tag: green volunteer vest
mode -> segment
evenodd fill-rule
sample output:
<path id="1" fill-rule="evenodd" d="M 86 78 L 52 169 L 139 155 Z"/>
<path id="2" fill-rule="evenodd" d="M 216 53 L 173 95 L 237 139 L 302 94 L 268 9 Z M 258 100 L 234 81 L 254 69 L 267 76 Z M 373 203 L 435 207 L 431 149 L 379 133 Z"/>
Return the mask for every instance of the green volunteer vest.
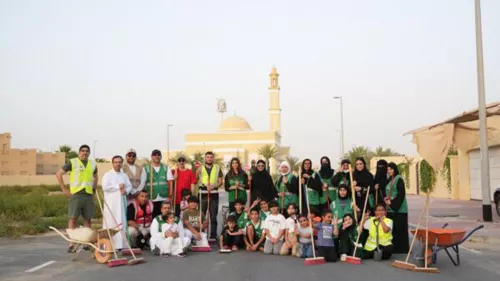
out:
<path id="1" fill-rule="evenodd" d="M 399 180 L 402 180 L 399 174 L 394 179 L 389 182 L 386 187 L 386 193 L 388 196 L 390 191 L 391 196 L 391 200 L 392 200 L 398 195 L 397 184 Z M 393 210 L 389 205 L 388 212 L 393 213 L 397 212 L 398 213 L 404 213 L 404 214 L 408 213 L 408 209 L 407 200 L 405 197 L 404 200 L 399 209 L 400 210 Z M 392 186 L 391 184 L 392 181 Z"/>
<path id="2" fill-rule="evenodd" d="M 282 179 L 283 177 L 281 174 L 278 180 L 275 185 L 278 193 L 281 192 L 285 192 L 285 194 L 284 198 L 280 197 L 278 199 L 279 209 L 284 208 L 289 204 L 291 203 L 298 204 L 298 196 L 295 194 L 290 193 L 287 188 Z M 287 178 L 288 183 L 291 183 L 293 178 L 296 177 L 291 173 L 290 173 L 286 176 Z"/>
<path id="3" fill-rule="evenodd" d="M 243 188 L 242 183 L 243 185 L 244 176 L 242 175 L 236 175 L 232 176 L 230 175 L 228 176 L 229 184 L 230 186 L 234 186 L 236 182 L 237 181 L 238 181 L 240 185 L 237 192 L 237 198 L 242 200 L 247 203 L 247 193 L 245 189 Z M 231 190 L 229 191 L 228 192 L 228 201 L 230 202 L 234 202 L 235 200 L 236 190 Z"/>
<path id="4" fill-rule="evenodd" d="M 333 174 L 332 173 L 332 177 L 328 179 L 324 179 L 322 178 L 320 173 L 318 171 L 317 173 L 318 175 L 321 180 L 322 184 L 326 183 L 328 186 L 328 193 L 323 191 L 322 196 L 319 198 L 320 204 L 324 204 L 325 203 L 329 200 L 331 202 L 335 201 L 335 200 L 337 197 L 337 188 L 332 186 L 334 185 L 332 183 Z"/>
<path id="5" fill-rule="evenodd" d="M 380 225 L 380 223 L 375 224 L 375 218 L 370 218 L 371 224 L 370 222 L 369 235 L 365 244 L 364 249 L 368 251 L 372 251 L 376 249 L 377 245 L 376 238 L 377 240 L 377 227 L 378 229 L 378 239 L 379 245 L 383 246 L 387 246 L 392 244 L 392 240 L 393 238 L 392 234 L 392 230 L 387 233 L 385 233 Z M 392 220 L 388 218 L 383 219 L 386 224 L 389 224 Z"/>
<path id="6" fill-rule="evenodd" d="M 336 216 L 340 222 L 338 224 L 340 228 L 342 224 L 342 220 L 345 214 L 353 214 L 352 203 L 351 199 L 347 198 L 346 200 L 342 200 L 343 202 L 338 198 L 335 198 L 337 199 L 330 204 L 330 208 L 335 218 Z"/>
<path id="7" fill-rule="evenodd" d="M 247 224 L 247 223 L 249 220 L 247 213 L 244 210 L 243 212 L 239 217 L 237 221 L 237 225 L 239 229 L 243 229 Z M 236 216 L 236 212 L 232 212 L 228 215 L 230 216 L 232 215 Z"/>
<path id="8" fill-rule="evenodd" d="M 92 160 L 88 159 L 87 165 L 85 167 L 82 162 L 79 158 L 74 158 L 70 160 L 71 165 L 70 178 L 70 193 L 73 194 L 77 193 L 84 189 L 87 194 L 93 194 L 93 175 L 96 167 L 96 163 Z"/>
<path id="9" fill-rule="evenodd" d="M 149 200 L 155 200 L 158 195 L 164 198 L 168 198 L 168 189 L 169 189 L 167 177 L 167 168 L 164 164 L 160 164 L 160 168 L 158 174 L 155 170 L 150 164 L 144 167 L 147 176 L 147 180 L 145 185 L 145 189 L 149 196 Z M 151 192 L 151 182 L 152 181 L 153 189 Z M 151 174 L 153 174 L 153 179 L 151 179 Z"/>
<path id="10" fill-rule="evenodd" d="M 262 226 L 262 219 L 260 219 L 256 226 L 250 219 L 247 224 L 248 225 L 252 225 L 254 229 L 255 234 L 258 239 L 260 239 L 262 236 L 263 231 Z"/>
<path id="11" fill-rule="evenodd" d="M 267 218 L 267 215 L 264 211 L 260 210 L 259 214 L 259 218 L 263 221 Z"/>
<path id="12" fill-rule="evenodd" d="M 309 180 L 313 179 L 316 177 L 316 173 L 314 172 L 309 179 L 306 180 L 305 184 L 307 188 L 307 193 L 309 205 L 316 206 L 320 204 L 320 196 L 318 191 L 314 190 L 311 188 L 307 187 Z"/>
<path id="13" fill-rule="evenodd" d="M 339 181 L 339 185 L 345 184 L 348 188 L 350 185 L 349 174 L 347 173 L 348 174 L 341 172 L 340 171 L 341 175 L 341 180 Z"/>

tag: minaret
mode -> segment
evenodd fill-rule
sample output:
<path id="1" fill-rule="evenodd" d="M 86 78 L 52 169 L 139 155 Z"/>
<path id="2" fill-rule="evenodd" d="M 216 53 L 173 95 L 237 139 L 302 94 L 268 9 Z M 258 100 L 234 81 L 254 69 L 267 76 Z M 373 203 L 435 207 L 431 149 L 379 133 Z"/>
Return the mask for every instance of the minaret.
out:
<path id="1" fill-rule="evenodd" d="M 269 110 L 270 118 L 270 129 L 281 134 L 281 122 L 280 118 L 281 116 L 281 112 L 279 98 L 280 89 L 278 81 L 279 75 L 277 71 L 275 66 L 273 66 L 270 75 L 269 73 L 270 81 L 269 91 L 270 97 L 270 106 Z"/>

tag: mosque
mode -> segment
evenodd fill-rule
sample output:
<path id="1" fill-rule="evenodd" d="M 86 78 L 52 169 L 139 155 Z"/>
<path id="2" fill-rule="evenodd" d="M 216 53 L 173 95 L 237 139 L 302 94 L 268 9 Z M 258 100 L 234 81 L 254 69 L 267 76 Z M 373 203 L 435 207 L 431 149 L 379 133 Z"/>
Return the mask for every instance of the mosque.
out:
<path id="1" fill-rule="evenodd" d="M 254 131 L 250 125 L 244 118 L 237 116 L 230 116 L 222 120 L 217 132 L 211 133 L 190 133 L 185 135 L 185 147 L 184 152 L 188 155 L 192 155 L 197 152 L 213 151 L 218 158 L 222 158 L 224 163 L 228 163 L 233 157 L 238 157 L 241 161 L 243 167 L 248 166 L 252 160 L 264 159 L 258 154 L 258 150 L 265 145 L 270 145 L 275 148 L 277 152 L 275 158 L 270 160 L 270 173 L 276 173 L 277 165 L 289 155 L 290 147 L 281 145 L 281 117 L 280 98 L 279 75 L 275 67 L 273 67 L 269 76 L 270 80 L 269 93 L 270 98 L 269 117 L 270 126 L 269 130 L 263 131 Z M 225 104 L 221 104 L 224 108 L 218 108 L 225 111 Z M 170 155 L 176 152 L 170 150 Z"/>

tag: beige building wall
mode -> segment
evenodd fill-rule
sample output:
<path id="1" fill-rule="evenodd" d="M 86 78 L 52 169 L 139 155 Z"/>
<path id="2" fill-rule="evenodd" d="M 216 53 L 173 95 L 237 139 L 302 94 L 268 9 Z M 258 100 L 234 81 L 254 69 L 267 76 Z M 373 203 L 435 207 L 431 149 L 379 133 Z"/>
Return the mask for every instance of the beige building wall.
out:
<path id="1" fill-rule="evenodd" d="M 59 169 L 64 165 L 65 161 L 65 153 L 57 153 L 44 152 L 40 153 L 37 153 L 36 158 L 36 175 L 52 175 L 56 174 Z"/>

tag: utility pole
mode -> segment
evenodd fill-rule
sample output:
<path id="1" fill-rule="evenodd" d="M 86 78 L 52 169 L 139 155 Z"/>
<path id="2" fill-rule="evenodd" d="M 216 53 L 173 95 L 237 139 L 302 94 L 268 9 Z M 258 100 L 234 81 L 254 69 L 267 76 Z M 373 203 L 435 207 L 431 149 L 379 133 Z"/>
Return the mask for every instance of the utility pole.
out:
<path id="1" fill-rule="evenodd" d="M 166 160 L 167 166 L 170 159 L 169 155 L 170 151 L 169 146 L 169 133 L 170 127 L 173 127 L 173 124 L 167 124 L 167 162 Z"/>
<path id="2" fill-rule="evenodd" d="M 335 96 L 334 99 L 339 99 L 340 101 L 340 107 L 341 125 L 341 158 L 345 157 L 344 156 L 344 130 L 343 113 L 343 103 L 342 96 Z"/>

